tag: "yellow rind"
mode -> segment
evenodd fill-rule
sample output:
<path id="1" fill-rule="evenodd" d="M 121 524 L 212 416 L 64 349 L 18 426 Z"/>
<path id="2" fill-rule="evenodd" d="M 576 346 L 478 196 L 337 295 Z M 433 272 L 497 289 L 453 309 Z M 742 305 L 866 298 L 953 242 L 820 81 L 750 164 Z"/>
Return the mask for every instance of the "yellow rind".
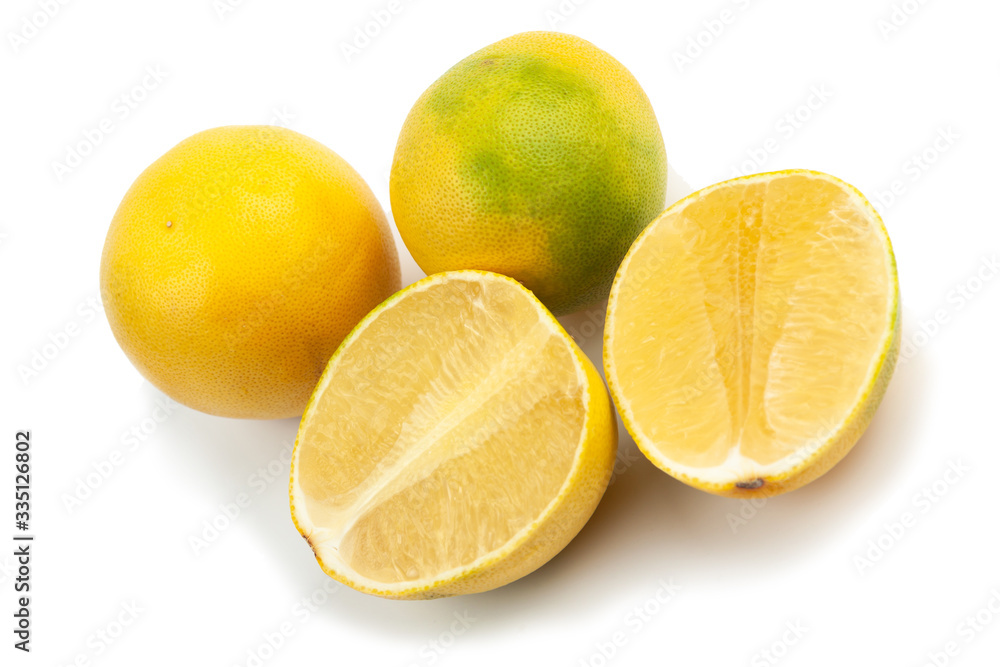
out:
<path id="1" fill-rule="evenodd" d="M 176 401 L 205 413 L 231 418 L 268 419 L 300 417 L 326 361 L 346 335 L 369 310 L 401 287 L 398 254 L 386 213 L 361 175 L 335 152 L 308 136 L 277 126 L 223 126 L 199 132 L 178 143 L 142 171 L 122 198 L 108 229 L 101 256 L 99 284 L 108 325 L 123 352 L 145 378 Z"/>

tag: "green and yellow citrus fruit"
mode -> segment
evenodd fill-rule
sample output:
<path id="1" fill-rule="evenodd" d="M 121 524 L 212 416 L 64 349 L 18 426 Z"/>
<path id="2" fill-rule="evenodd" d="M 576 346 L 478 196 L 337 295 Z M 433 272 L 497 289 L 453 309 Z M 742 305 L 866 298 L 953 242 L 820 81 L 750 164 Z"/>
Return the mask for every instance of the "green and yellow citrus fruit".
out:
<path id="1" fill-rule="evenodd" d="M 621 63 L 585 40 L 566 34 L 535 32 L 516 35 L 485 48 L 452 67 L 421 96 L 409 114 L 398 141 L 391 174 L 392 209 L 400 234 L 417 263 L 428 273 L 459 269 L 483 269 L 512 276 L 528 287 L 556 315 L 574 311 L 606 297 L 618 265 L 635 237 L 664 207 L 667 165 L 663 141 L 651 104 L 636 80 Z"/>
<path id="2" fill-rule="evenodd" d="M 867 426 L 887 387 L 899 350 L 899 303 L 897 271 L 889 238 L 877 212 L 855 188 L 827 174 L 801 169 L 738 178 L 706 188 L 674 204 L 641 234 L 622 263 L 611 292 L 606 323 L 604 359 L 607 380 L 622 418 L 641 450 L 660 468 L 696 488 L 728 496 L 767 496 L 795 489 L 822 475 L 846 455 Z"/>
<path id="3" fill-rule="evenodd" d="M 338 155 L 314 140 L 287 129 L 265 126 L 231 126 L 204 131 L 183 141 L 147 168 L 132 185 L 118 208 L 107 235 L 101 265 L 101 292 L 111 329 L 128 358 L 150 382 L 181 403 L 214 415 L 247 418 L 279 418 L 300 416 L 325 365 L 343 338 L 370 309 L 400 288 L 398 255 L 383 210 L 362 178 Z"/>
<path id="4" fill-rule="evenodd" d="M 345 340 L 330 361 L 303 416 L 293 456 L 290 489 L 292 517 L 327 574 L 363 592 L 394 598 L 429 598 L 482 591 L 504 585 L 540 567 L 566 545 L 589 519 L 608 484 L 615 458 L 618 428 L 607 391 L 596 369 L 549 312 L 530 292 L 511 278 L 477 270 L 434 274 L 399 292 L 370 313 Z"/>

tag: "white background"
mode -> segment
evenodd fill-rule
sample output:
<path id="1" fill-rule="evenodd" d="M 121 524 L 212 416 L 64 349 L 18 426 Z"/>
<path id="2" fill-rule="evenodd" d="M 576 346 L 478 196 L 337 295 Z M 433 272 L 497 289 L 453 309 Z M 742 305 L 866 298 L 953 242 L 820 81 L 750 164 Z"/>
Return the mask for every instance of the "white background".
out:
<path id="1" fill-rule="evenodd" d="M 998 311 L 1000 284 L 987 263 L 1000 249 L 996 209 L 1000 62 L 997 2 L 894 0 L 910 12 L 894 14 L 893 0 L 719 0 L 700 2 L 404 0 L 389 24 L 348 60 L 342 48 L 389 2 L 233 1 L 235 8 L 211 0 L 66 2 L 47 20 L 35 0 L 5 0 L 0 15 L 0 290 L 3 324 L 0 537 L 7 546 L 12 533 L 14 429 L 33 429 L 33 653 L 12 650 L 12 547 L 1 547 L 3 665 L 243 665 L 366 664 L 389 665 L 922 665 L 954 643 L 937 664 L 994 665 L 1000 649 L 1000 577 L 997 505 Z M 757 507 L 692 490 L 653 468 L 624 436 L 618 475 L 591 521 L 566 550 L 539 571 L 505 588 L 478 595 L 424 602 L 383 601 L 343 587 L 324 576 L 289 520 L 285 450 L 298 424 L 224 420 L 178 407 L 165 419 L 156 404 L 164 398 L 132 369 L 95 305 L 100 254 L 108 224 L 122 195 L 143 168 L 187 135 L 221 124 L 281 123 L 322 141 L 359 169 L 388 211 L 388 175 L 397 132 L 416 97 L 451 65 L 487 44 L 521 31 L 553 28 L 589 39 L 622 61 L 642 83 L 658 113 L 671 165 L 669 200 L 731 176 L 748 159 L 748 172 L 803 167 L 828 171 L 855 184 L 881 207 L 895 248 L 903 296 L 904 357 L 871 428 L 848 458 L 820 481 Z M 197 555 L 189 541 L 243 492 L 252 503 Z M 108 118 L 112 129 L 68 174 L 54 166 Z M 567 319 L 599 367 L 600 338 L 583 314 Z M 422 276 L 400 242 L 404 285 Z M 89 477 L 99 483 L 82 502 L 66 506 Z M 117 450 L 119 463 L 107 479 L 92 475 Z M 116 619 L 133 603 L 141 610 L 119 634 Z M 680 587 L 666 603 L 656 599 L 662 580 Z M 44 368 L 25 376 L 35 354 L 45 352 Z M 269 483 L 257 470 L 278 470 Z M 108 646 L 97 632 L 118 634 Z M 927 152 L 925 169 L 912 160 Z M 126 440 L 134 427 L 144 440 Z"/>

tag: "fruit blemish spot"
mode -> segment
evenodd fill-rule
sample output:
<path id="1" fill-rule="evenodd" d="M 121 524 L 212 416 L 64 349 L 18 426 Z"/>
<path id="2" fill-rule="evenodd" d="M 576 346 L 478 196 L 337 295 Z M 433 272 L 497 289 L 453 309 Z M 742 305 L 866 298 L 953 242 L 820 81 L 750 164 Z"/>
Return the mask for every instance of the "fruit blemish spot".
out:
<path id="1" fill-rule="evenodd" d="M 748 481 L 738 482 L 734 485 L 738 488 L 745 489 L 757 489 L 763 486 L 765 482 L 762 478 L 758 478 L 753 480 Z"/>

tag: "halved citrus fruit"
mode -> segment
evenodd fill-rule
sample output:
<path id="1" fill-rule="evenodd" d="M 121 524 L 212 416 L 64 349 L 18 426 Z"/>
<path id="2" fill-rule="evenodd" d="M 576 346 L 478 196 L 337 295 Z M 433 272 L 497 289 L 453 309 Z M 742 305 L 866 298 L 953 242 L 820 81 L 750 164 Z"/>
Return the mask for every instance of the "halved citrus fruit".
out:
<path id="1" fill-rule="evenodd" d="M 332 357 L 303 416 L 293 456 L 290 489 L 292 515 L 299 532 L 307 539 L 323 569 L 332 577 L 366 593 L 397 598 L 428 598 L 487 590 L 509 583 L 544 564 L 567 544 L 591 516 L 609 481 L 617 445 L 616 421 L 607 390 L 592 363 L 532 293 L 511 278 L 476 270 L 434 274 L 395 294 L 361 321 Z"/>
<path id="2" fill-rule="evenodd" d="M 792 490 L 825 473 L 849 451 L 867 426 L 885 391 L 898 354 L 899 318 L 897 273 L 890 241 L 878 213 L 855 188 L 834 177 L 814 171 L 792 170 L 734 179 L 703 189 L 672 205 L 637 238 L 618 271 L 610 297 L 605 330 L 604 362 L 609 387 L 625 424 L 641 450 L 660 468 L 690 485 L 722 496 L 765 496 Z"/>

